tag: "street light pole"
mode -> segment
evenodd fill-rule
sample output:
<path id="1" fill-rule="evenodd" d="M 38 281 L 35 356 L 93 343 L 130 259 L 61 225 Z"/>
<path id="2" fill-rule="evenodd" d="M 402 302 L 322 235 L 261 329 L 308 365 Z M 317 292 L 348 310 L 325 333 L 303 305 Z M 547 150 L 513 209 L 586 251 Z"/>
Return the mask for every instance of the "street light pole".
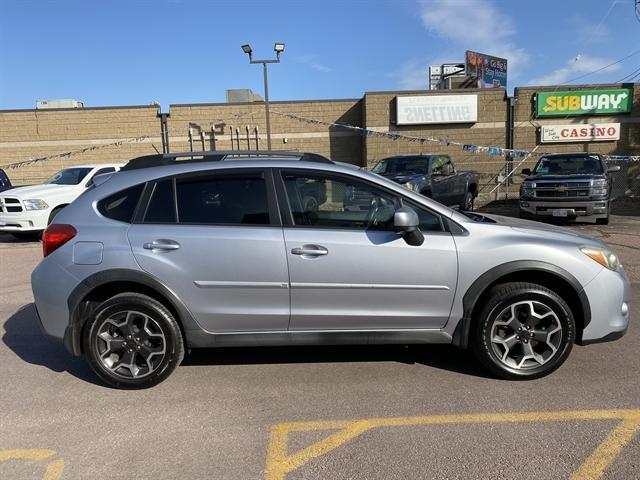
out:
<path id="1" fill-rule="evenodd" d="M 265 62 L 263 63 L 264 81 L 265 105 L 266 124 L 267 134 L 267 149 L 270 150 L 272 149 L 271 137 L 270 116 L 269 104 L 268 81 L 268 70 L 267 63 Z"/>
<path id="2" fill-rule="evenodd" d="M 284 43 L 275 43 L 274 50 L 276 53 L 276 59 L 258 60 L 254 60 L 252 57 L 252 49 L 250 45 L 246 44 L 242 46 L 242 51 L 249 56 L 250 64 L 262 64 L 263 66 L 264 89 L 265 99 L 265 112 L 267 136 L 267 147 L 270 151 L 272 147 L 271 138 L 270 117 L 269 104 L 268 81 L 268 64 L 273 63 L 280 63 L 280 55 L 284 50 Z"/>

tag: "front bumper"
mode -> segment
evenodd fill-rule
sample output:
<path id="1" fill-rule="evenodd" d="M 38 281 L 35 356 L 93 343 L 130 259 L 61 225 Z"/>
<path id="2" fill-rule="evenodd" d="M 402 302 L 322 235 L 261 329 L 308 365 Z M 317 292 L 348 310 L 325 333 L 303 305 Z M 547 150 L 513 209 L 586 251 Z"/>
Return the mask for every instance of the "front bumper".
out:
<path id="1" fill-rule="evenodd" d="M 0 214 L 0 232 L 30 232 L 41 231 L 47 228 L 50 211 L 51 210 L 48 209 L 44 210 L 35 210 L 18 213 L 4 213 Z"/>
<path id="2" fill-rule="evenodd" d="M 630 308 L 631 287 L 625 272 L 622 268 L 616 272 L 603 268 L 601 272 L 585 287 L 584 291 L 588 298 L 591 310 L 591 321 L 583 331 L 579 343 L 583 345 L 612 341 L 622 337 L 626 333 L 630 318 Z"/>
<path id="3" fill-rule="evenodd" d="M 520 212 L 533 216 L 555 216 L 553 211 L 560 210 L 565 210 L 569 218 L 581 217 L 585 216 L 590 217 L 603 218 L 607 216 L 609 211 L 609 199 L 581 201 L 563 199 L 553 200 L 545 200 L 520 198 Z"/>

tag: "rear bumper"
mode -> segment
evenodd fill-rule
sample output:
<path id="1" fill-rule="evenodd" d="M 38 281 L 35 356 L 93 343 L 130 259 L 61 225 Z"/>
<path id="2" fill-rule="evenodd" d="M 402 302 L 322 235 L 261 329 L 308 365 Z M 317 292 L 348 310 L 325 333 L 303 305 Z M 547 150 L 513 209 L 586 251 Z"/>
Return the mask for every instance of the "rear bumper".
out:
<path id="1" fill-rule="evenodd" d="M 607 216 L 609 211 L 609 199 L 583 201 L 567 200 L 549 200 L 527 199 L 522 198 L 519 202 L 521 212 L 527 215 L 536 216 L 545 216 L 549 217 L 554 216 L 554 210 L 565 210 L 568 218 L 582 217 L 586 216 L 590 217 L 603 218 Z"/>
<path id="2" fill-rule="evenodd" d="M 69 314 L 67 300 L 73 287 L 80 282 L 74 277 L 50 258 L 45 258 L 34 270 L 31 277 L 32 288 L 40 325 L 46 335 L 59 341 L 63 340 L 69 321 Z"/>

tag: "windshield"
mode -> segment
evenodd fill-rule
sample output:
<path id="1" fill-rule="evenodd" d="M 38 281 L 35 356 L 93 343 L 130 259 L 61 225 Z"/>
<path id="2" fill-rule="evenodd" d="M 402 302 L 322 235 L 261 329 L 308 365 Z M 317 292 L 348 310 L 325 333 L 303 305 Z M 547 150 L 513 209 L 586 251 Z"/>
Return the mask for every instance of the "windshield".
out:
<path id="1" fill-rule="evenodd" d="M 51 177 L 45 184 L 70 185 L 78 185 L 86 176 L 93 168 L 79 168 L 70 168 L 64 169 L 60 171 Z"/>
<path id="2" fill-rule="evenodd" d="M 604 174 L 602 163 L 597 157 L 586 156 L 584 157 L 565 157 L 541 158 L 534 171 L 536 175 L 562 175 L 585 174 Z"/>
<path id="3" fill-rule="evenodd" d="M 413 173 L 416 174 L 427 174 L 428 161 L 428 157 L 418 157 L 414 158 L 410 157 L 399 157 L 395 158 L 390 158 L 382 160 L 372 169 L 372 173 L 383 174 Z"/>

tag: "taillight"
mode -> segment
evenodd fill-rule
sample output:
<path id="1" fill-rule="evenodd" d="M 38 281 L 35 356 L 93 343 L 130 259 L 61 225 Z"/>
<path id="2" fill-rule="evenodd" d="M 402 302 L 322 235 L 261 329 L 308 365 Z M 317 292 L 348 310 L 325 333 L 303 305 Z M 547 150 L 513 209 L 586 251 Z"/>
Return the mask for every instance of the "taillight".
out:
<path id="1" fill-rule="evenodd" d="M 73 238 L 77 235 L 77 231 L 73 226 L 66 224 L 52 224 L 44 231 L 43 238 L 43 254 L 45 258 L 50 254 Z"/>

